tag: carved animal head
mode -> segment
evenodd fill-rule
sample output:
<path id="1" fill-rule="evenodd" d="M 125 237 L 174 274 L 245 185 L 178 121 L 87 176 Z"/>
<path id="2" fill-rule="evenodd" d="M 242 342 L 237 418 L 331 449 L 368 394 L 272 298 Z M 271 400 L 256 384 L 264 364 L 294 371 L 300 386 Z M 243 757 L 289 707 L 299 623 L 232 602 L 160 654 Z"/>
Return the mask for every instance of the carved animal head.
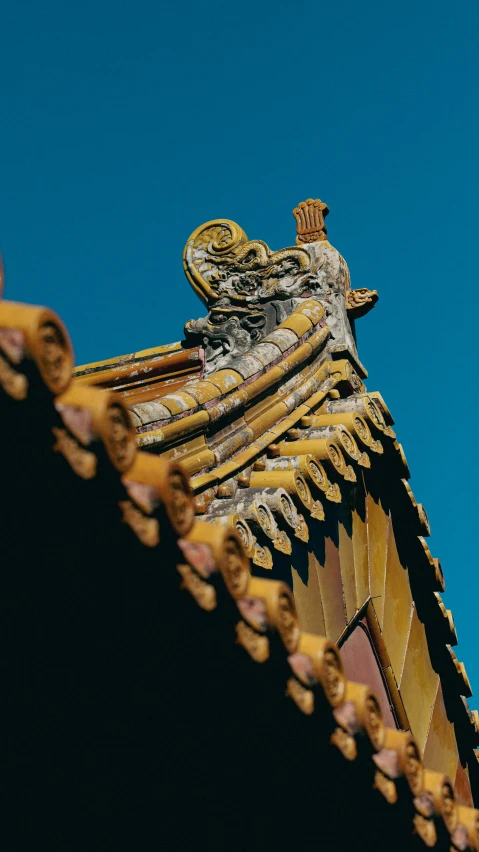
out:
<path id="1" fill-rule="evenodd" d="M 194 345 L 200 345 L 204 347 L 207 373 L 231 364 L 232 358 L 244 354 L 252 345 L 266 334 L 265 328 L 267 324 L 268 316 L 264 311 L 253 310 L 228 304 L 217 305 L 211 310 L 208 316 L 197 320 L 190 320 L 185 327 L 185 337 Z"/>

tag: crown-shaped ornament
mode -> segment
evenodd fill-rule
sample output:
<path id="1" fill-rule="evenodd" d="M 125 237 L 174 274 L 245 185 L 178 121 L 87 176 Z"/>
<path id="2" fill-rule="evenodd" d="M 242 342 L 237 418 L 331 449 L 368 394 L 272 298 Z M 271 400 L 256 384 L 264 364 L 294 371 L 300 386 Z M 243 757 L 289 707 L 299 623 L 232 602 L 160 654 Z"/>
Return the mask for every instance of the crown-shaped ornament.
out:
<path id="1" fill-rule="evenodd" d="M 327 229 L 325 223 L 325 217 L 329 214 L 329 209 L 327 205 L 319 199 L 309 199 L 300 203 L 292 212 L 295 217 L 297 234 L 296 241 L 297 245 L 319 241 L 327 240 Z"/>

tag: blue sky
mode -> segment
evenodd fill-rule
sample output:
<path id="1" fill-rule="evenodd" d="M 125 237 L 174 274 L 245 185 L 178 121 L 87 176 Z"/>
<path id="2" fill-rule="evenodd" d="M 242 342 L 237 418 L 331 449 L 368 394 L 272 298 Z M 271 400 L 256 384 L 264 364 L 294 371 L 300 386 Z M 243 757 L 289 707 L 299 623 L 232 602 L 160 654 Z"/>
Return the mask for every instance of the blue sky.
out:
<path id="1" fill-rule="evenodd" d="M 353 286 L 376 288 L 381 295 L 377 308 L 357 324 L 360 356 L 370 373 L 368 388 L 380 390 L 393 413 L 412 472 L 411 488 L 427 508 L 432 526 L 431 548 L 442 560 L 447 582 L 446 604 L 453 609 L 459 638 L 458 655 L 466 664 L 479 703 L 479 664 L 476 660 L 478 570 L 476 553 L 478 457 L 475 447 L 478 401 L 474 390 L 478 349 L 476 328 L 478 155 L 478 2 L 406 2 L 264 3 L 119 2 L 17 3 L 2 7 L 0 175 L 0 244 L 5 263 L 8 298 L 51 306 L 66 320 L 80 363 L 180 339 L 184 322 L 204 312 L 182 274 L 181 249 L 192 230 L 207 219 L 225 216 L 238 222 L 251 238 L 260 238 L 276 249 L 294 243 L 295 229 L 291 209 L 306 196 L 320 197 L 329 204 L 328 235 L 350 265 Z"/>

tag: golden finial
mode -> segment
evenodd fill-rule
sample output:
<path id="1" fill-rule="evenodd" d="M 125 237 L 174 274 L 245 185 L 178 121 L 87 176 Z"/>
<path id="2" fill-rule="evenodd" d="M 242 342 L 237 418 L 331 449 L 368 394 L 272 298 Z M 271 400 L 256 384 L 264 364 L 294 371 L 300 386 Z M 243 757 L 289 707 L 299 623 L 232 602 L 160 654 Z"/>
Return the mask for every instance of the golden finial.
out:
<path id="1" fill-rule="evenodd" d="M 296 244 L 299 245 L 316 241 L 322 241 L 327 240 L 327 229 L 325 223 L 325 217 L 329 214 L 329 209 L 327 205 L 319 199 L 310 199 L 300 203 L 292 212 L 296 219 L 296 229 L 297 231 Z"/>

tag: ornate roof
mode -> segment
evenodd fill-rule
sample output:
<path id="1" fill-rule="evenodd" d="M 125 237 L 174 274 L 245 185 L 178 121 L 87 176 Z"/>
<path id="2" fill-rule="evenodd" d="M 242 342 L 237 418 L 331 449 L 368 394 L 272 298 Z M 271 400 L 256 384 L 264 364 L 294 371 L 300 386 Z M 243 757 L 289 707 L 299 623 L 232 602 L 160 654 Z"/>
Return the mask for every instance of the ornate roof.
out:
<path id="1" fill-rule="evenodd" d="M 273 253 L 262 241 L 248 241 L 241 228 L 229 220 L 212 221 L 194 231 L 183 253 L 187 277 L 208 308 L 208 317 L 187 323 L 183 342 L 79 368 L 71 382 L 73 357 L 66 329 L 52 312 L 4 301 L 0 302 L 0 382 L 8 489 L 3 506 L 5 548 L 13 564 L 28 565 L 40 546 L 43 564 L 55 567 L 39 584 L 31 570 L 11 598 L 20 610 L 34 593 L 69 651 L 40 640 L 41 653 L 55 666 L 77 671 L 88 701 L 98 701 L 97 671 L 112 696 L 127 683 L 135 695 L 147 692 L 168 717 L 168 736 L 190 750 L 181 771 L 197 773 L 221 801 L 220 764 L 202 765 L 204 749 L 211 755 L 211 738 L 235 768 L 232 813 L 215 814 L 225 837 L 248 806 L 252 830 L 282 835 L 245 791 L 248 785 L 260 801 L 266 782 L 275 790 L 270 801 L 288 806 L 320 801 L 321 838 L 348 849 L 358 830 L 380 848 L 403 848 L 412 840 L 437 848 L 479 849 L 478 814 L 471 806 L 479 788 L 477 752 L 479 716 L 467 706 L 472 688 L 452 648 L 457 642 L 453 618 L 442 602 L 445 576 L 428 548 L 429 522 L 411 490 L 406 457 L 393 429 L 394 421 L 380 393 L 366 390 L 367 373 L 357 357 L 354 321 L 377 302 L 376 292 L 351 290 L 347 264 L 326 238 L 326 205 L 310 199 L 296 208 L 297 246 Z M 354 826 L 341 826 L 343 841 L 337 841 L 338 815 L 333 806 L 335 785 L 346 797 Z M 26 482 L 36 510 L 29 539 L 21 541 L 26 520 L 20 511 Z M 87 671 L 73 625 L 91 622 Z M 126 586 L 126 622 L 118 617 L 118 569 Z M 162 736 L 156 759 L 167 753 L 174 778 L 182 775 Z M 54 562 L 57 553 L 69 560 L 69 571 Z M 279 736 L 281 759 L 270 749 Z M 304 828 L 312 844 L 318 829 Z M 191 714 L 201 722 L 189 729 Z M 55 528 L 48 522 L 55 505 Z M 285 782 L 294 773 L 294 790 Z"/>

